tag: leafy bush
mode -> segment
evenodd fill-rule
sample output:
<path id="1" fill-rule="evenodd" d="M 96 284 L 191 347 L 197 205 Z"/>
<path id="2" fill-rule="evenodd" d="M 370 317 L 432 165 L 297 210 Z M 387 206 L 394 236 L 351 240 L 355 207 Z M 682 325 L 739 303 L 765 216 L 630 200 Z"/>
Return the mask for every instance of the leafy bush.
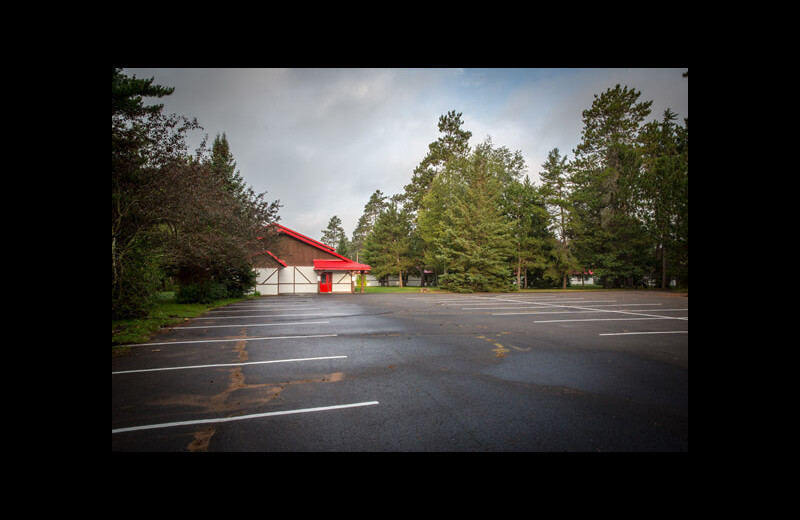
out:
<path id="1" fill-rule="evenodd" d="M 442 289 L 453 292 L 466 293 L 470 293 L 474 291 L 470 275 L 463 273 L 451 273 L 439 276 L 439 285 Z"/>
<path id="2" fill-rule="evenodd" d="M 219 283 L 224 284 L 227 298 L 238 298 L 242 297 L 249 292 L 256 286 L 257 280 L 257 276 L 255 270 L 248 265 L 237 267 L 228 267 Z"/>
<path id="3" fill-rule="evenodd" d="M 223 299 L 227 297 L 227 290 L 225 285 L 221 283 L 213 281 L 208 281 L 200 283 L 181 287 L 176 294 L 176 303 L 211 303 L 217 300 Z"/>
<path id="4" fill-rule="evenodd" d="M 217 300 L 229 298 L 241 298 L 256 285 L 256 273 L 250 266 L 235 268 L 229 268 L 215 280 L 210 280 L 181 286 L 176 294 L 176 303 L 211 303 Z"/>

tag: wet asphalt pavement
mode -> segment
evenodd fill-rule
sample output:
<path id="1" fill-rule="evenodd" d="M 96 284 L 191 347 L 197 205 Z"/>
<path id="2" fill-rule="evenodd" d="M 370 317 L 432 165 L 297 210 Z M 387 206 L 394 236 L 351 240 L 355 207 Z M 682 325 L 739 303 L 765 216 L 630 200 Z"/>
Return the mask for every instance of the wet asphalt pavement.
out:
<path id="1" fill-rule="evenodd" d="M 688 296 L 646 290 L 455 295 L 430 293 L 282 296 L 242 302 L 209 312 L 157 336 L 149 343 L 133 347 L 127 355 L 112 358 L 112 451 L 481 451 L 688 451 Z"/>

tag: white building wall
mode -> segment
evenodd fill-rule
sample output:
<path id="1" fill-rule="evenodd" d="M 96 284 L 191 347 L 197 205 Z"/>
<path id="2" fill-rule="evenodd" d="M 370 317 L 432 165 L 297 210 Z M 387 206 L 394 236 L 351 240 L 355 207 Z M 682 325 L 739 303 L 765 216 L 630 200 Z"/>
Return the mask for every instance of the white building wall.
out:
<path id="1" fill-rule="evenodd" d="M 279 294 L 295 294 L 318 293 L 318 278 L 313 266 L 288 266 L 279 270 L 278 286 Z"/>
<path id="2" fill-rule="evenodd" d="M 350 272 L 344 271 L 333 271 L 332 284 L 332 292 L 335 293 L 343 293 L 341 292 L 352 293 L 352 286 L 353 278 Z"/>
<path id="3" fill-rule="evenodd" d="M 255 290 L 257 291 L 262 295 L 278 295 L 278 268 L 256 268 L 256 285 Z"/>
<path id="4" fill-rule="evenodd" d="M 295 266 L 295 293 L 298 294 L 318 293 L 318 283 L 319 279 L 317 274 L 313 267 L 314 266 Z"/>
<path id="5" fill-rule="evenodd" d="M 278 268 L 255 268 L 257 276 L 255 290 L 262 295 L 297 294 L 315 294 L 319 292 L 319 284 L 320 276 L 313 266 L 289 266 Z M 356 280 L 355 276 L 345 271 L 332 271 L 332 293 L 353 293 L 353 284 Z M 380 286 L 378 281 L 373 275 L 367 275 L 365 286 Z M 397 277 L 395 277 L 395 286 L 397 283 Z"/>

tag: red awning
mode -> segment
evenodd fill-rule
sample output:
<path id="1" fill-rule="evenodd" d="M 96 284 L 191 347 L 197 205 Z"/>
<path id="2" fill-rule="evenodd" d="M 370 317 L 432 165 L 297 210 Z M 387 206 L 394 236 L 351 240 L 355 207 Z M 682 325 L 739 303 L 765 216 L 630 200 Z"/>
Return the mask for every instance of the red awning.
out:
<path id="1" fill-rule="evenodd" d="M 315 270 L 326 271 L 371 271 L 371 266 L 365 264 L 361 264 L 350 260 L 332 260 L 326 259 L 322 260 L 314 259 L 313 261 Z"/>

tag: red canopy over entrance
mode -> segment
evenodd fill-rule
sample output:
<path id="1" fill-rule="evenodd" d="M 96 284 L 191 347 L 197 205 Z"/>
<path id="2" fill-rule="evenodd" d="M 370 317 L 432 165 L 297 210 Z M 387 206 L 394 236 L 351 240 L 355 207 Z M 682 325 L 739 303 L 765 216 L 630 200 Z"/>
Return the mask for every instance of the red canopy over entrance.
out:
<path id="1" fill-rule="evenodd" d="M 314 259 L 313 261 L 315 270 L 326 271 L 370 271 L 371 267 L 365 264 L 361 264 L 350 260 L 330 260 L 326 259 L 324 260 Z"/>

